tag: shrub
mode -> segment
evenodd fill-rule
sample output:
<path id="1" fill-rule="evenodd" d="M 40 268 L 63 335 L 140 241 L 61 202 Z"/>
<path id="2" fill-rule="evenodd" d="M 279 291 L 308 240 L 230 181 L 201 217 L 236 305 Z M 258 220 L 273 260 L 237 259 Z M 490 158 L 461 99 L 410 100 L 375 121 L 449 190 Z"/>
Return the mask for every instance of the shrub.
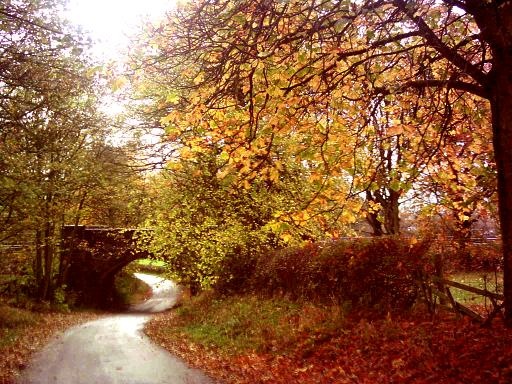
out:
<path id="1" fill-rule="evenodd" d="M 308 244 L 303 247 L 291 247 L 271 252 L 261 256 L 257 261 L 254 273 L 251 280 L 251 288 L 257 291 L 265 293 L 280 293 L 295 299 L 303 297 L 308 298 L 312 298 L 320 287 L 319 282 L 324 286 L 327 282 L 321 280 L 319 274 L 319 267 L 320 265 L 318 257 L 321 249 L 318 244 Z"/>
<path id="2" fill-rule="evenodd" d="M 247 282 L 251 276 L 254 270 L 257 258 L 258 251 L 251 252 L 240 248 L 228 253 L 222 261 L 218 274 L 218 279 L 214 285 L 214 289 L 221 294 L 241 293 L 247 288 Z"/>
<path id="3" fill-rule="evenodd" d="M 413 304 L 418 294 L 417 279 L 431 269 L 428 257 L 428 242 L 413 242 L 403 238 L 388 238 L 345 240 L 327 243 L 309 244 L 303 247 L 285 249 L 271 253 L 259 259 L 251 283 L 253 289 L 269 294 L 279 293 L 294 299 L 302 298 L 324 302 L 349 302 L 353 306 L 375 307 L 387 310 L 408 308 Z"/>
<path id="4" fill-rule="evenodd" d="M 27 325 L 33 325 L 39 321 L 39 315 L 29 311 L 17 308 L 10 307 L 6 305 L 0 304 L 0 328 L 14 328 Z"/>
<path id="5" fill-rule="evenodd" d="M 451 237 L 436 236 L 431 238 L 432 245 L 429 252 L 436 254 L 441 257 L 443 269 L 445 273 L 455 273 L 463 271 L 475 271 L 494 272 L 500 271 L 502 264 L 502 247 L 501 240 L 497 239 L 476 238 L 468 239 L 462 243 Z"/>

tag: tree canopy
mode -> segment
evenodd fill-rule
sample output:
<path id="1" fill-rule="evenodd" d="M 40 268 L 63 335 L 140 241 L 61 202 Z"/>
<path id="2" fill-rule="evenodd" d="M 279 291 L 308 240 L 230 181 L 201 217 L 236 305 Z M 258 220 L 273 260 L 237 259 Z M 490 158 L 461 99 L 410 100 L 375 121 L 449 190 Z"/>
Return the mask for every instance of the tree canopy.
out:
<path id="1" fill-rule="evenodd" d="M 359 2 L 322 0 L 254 1 L 206 0 L 184 6 L 160 23 L 149 28 L 142 44 L 134 52 L 133 75 L 154 103 L 170 142 L 179 143 L 181 157 L 196 158 L 214 142 L 226 163 L 218 174 L 221 179 L 230 174 L 232 186 L 250 188 L 255 180 L 278 181 L 292 162 L 302 166 L 314 191 L 312 199 L 296 206 L 284 217 L 325 219 L 323 212 L 338 212 L 335 219 L 350 223 L 359 214 L 365 214 L 375 234 L 399 232 L 398 205 L 428 180 L 431 186 L 445 184 L 460 223 L 469 222 L 475 199 L 488 198 L 494 191 L 492 179 L 496 169 L 503 243 L 507 318 L 512 320 L 512 279 L 510 189 L 512 173 L 509 147 L 512 127 L 510 120 L 512 5 L 505 1 L 442 1 L 370 0 Z"/>
<path id="2" fill-rule="evenodd" d="M 109 195 L 122 177 L 115 177 L 122 167 L 113 165 L 121 159 L 105 156 L 106 151 L 116 152 L 107 142 L 111 122 L 100 110 L 99 106 L 104 90 L 97 69 L 87 55 L 88 44 L 79 33 L 62 20 L 59 11 L 62 5 L 59 1 L 5 1 L 0 6 L 0 240 L 13 243 L 34 245 L 33 275 L 39 296 L 44 299 L 51 299 L 52 291 L 65 272 L 59 264 L 59 247 L 60 229 L 63 224 L 78 223 L 86 216 L 84 212 L 99 211 L 98 196 L 110 189 Z M 124 186 L 128 179 L 124 177 Z"/>

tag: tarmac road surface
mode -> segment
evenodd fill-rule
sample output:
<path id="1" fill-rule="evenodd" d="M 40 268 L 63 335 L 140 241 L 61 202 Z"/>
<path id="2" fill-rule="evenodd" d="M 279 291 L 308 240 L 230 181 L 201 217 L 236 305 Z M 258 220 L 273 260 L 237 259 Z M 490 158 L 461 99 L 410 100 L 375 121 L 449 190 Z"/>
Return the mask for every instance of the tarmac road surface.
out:
<path id="1" fill-rule="evenodd" d="M 175 285 L 167 281 L 157 281 L 154 290 L 154 297 L 135 308 L 139 313 L 126 314 L 111 316 L 74 327 L 55 339 L 36 355 L 19 380 L 19 384 L 167 384 L 209 384 L 214 382 L 198 370 L 189 368 L 185 363 L 153 343 L 142 332 L 143 326 L 152 316 L 140 311 L 155 312 L 166 309 L 175 304 L 178 291 Z M 147 283 L 155 284 L 155 280 Z M 154 279 L 151 275 L 148 280 Z"/>

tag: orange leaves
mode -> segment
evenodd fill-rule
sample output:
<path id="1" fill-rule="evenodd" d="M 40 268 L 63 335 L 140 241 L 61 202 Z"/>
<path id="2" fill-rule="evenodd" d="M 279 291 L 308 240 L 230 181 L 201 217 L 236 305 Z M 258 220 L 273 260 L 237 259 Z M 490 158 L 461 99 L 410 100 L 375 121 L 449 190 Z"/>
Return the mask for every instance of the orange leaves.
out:
<path id="1" fill-rule="evenodd" d="M 296 225 L 303 226 L 311 219 L 311 217 L 307 211 L 299 211 L 299 212 L 292 214 L 291 217 L 293 221 Z"/>
<path id="2" fill-rule="evenodd" d="M 427 162 L 432 162 L 444 136 L 456 129 L 455 142 L 451 149 L 443 143 L 453 171 L 463 174 L 468 165 L 455 159 L 462 153 L 488 149 L 489 140 L 481 138 L 462 148 L 460 142 L 468 140 L 488 122 L 483 103 L 443 88 L 409 88 L 402 86 L 447 69 L 445 65 L 425 59 L 432 53 L 404 25 L 398 24 L 388 31 L 382 21 L 392 14 L 390 6 L 377 7 L 357 17 L 357 4 L 353 9 L 328 1 L 316 7 L 307 2 L 228 2 L 195 4 L 170 23 L 176 29 L 163 34 L 154 63 L 148 70 L 160 70 L 154 84 L 165 84 L 166 105 L 162 124 L 169 127 L 169 140 L 178 140 L 189 149 L 183 149 L 182 158 L 191 161 L 213 147 L 222 153 L 216 173 L 218 179 L 236 188 L 251 190 L 256 185 L 285 190 L 298 200 L 289 210 L 287 220 L 300 226 L 312 221 L 290 216 L 306 212 L 312 218 L 323 215 L 321 227 L 327 231 L 331 230 L 329 222 L 352 223 L 361 218 L 361 191 L 385 191 L 402 197 L 413 188 L 420 177 L 430 178 Z M 453 184 L 455 176 L 439 165 L 440 175 L 434 183 Z M 478 183 L 467 178 L 459 183 L 472 188 Z M 300 179 L 300 188 L 286 183 L 292 178 Z M 377 213 L 379 207 L 370 207 L 370 212 Z M 458 121 L 451 126 L 448 117 Z M 475 119 L 465 118 L 474 113 Z M 450 106 L 450 117 L 445 106 Z"/>
<path id="3" fill-rule="evenodd" d="M 389 136 L 393 136 L 402 134 L 404 131 L 404 129 L 402 125 L 400 124 L 396 124 L 387 129 L 387 132 L 386 132 Z"/>
<path id="4" fill-rule="evenodd" d="M 195 78 L 194 77 L 193 82 L 196 86 L 197 85 L 201 84 L 204 80 L 204 73 L 200 72 L 199 72 Z"/>

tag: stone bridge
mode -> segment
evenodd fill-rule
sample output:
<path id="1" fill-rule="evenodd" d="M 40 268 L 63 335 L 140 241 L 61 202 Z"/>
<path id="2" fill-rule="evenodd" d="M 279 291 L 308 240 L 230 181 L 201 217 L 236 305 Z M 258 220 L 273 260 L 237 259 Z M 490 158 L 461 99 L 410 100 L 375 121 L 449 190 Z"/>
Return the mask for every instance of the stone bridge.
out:
<path id="1" fill-rule="evenodd" d="M 102 227 L 84 226 L 64 226 L 62 233 L 62 271 L 64 271 L 63 281 L 69 289 L 77 293 L 79 302 L 83 304 L 108 308 L 112 306 L 114 298 L 114 287 L 115 275 L 124 267 L 135 260 L 150 257 L 148 252 L 138 249 L 137 245 L 148 231 L 136 229 L 115 229 Z"/>

